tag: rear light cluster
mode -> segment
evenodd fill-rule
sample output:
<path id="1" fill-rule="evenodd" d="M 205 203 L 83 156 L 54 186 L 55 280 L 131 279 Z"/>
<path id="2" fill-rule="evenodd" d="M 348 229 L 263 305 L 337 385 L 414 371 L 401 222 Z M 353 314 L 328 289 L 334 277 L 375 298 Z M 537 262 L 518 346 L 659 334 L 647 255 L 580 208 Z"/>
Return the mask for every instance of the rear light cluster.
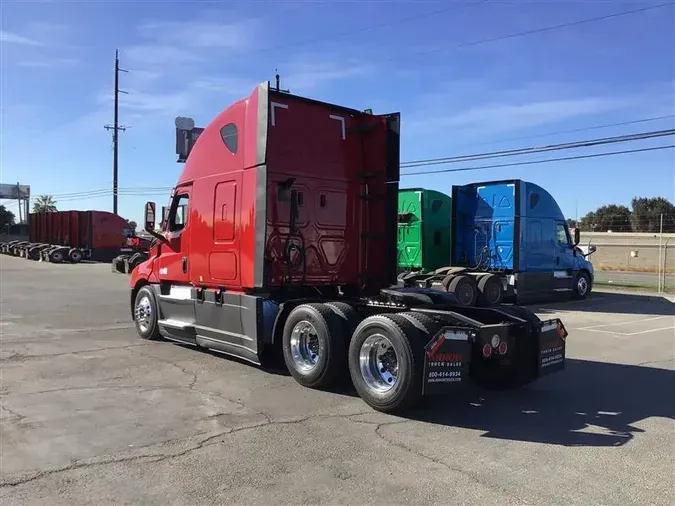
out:
<path id="1" fill-rule="evenodd" d="M 491 339 L 491 343 L 486 343 L 482 348 L 482 354 L 485 359 L 490 358 L 494 353 L 498 353 L 500 355 L 505 355 L 508 350 L 508 346 L 506 341 L 502 341 L 499 336 L 495 334 Z"/>

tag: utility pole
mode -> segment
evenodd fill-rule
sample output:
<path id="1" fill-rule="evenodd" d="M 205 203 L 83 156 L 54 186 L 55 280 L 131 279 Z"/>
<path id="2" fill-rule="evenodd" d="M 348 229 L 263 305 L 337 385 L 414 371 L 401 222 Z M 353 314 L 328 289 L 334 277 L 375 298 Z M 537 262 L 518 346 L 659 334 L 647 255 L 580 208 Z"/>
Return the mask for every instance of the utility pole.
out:
<path id="1" fill-rule="evenodd" d="M 128 71 L 120 68 L 119 63 L 118 50 L 116 50 L 115 57 L 114 91 L 114 121 L 112 126 L 108 125 L 104 126 L 108 130 L 112 130 L 113 150 L 113 213 L 118 215 L 118 135 L 120 130 L 125 131 L 127 127 L 123 126 L 120 126 L 118 122 L 118 111 L 119 95 L 120 93 L 127 94 L 127 92 L 119 89 L 119 72 L 128 72 Z"/>

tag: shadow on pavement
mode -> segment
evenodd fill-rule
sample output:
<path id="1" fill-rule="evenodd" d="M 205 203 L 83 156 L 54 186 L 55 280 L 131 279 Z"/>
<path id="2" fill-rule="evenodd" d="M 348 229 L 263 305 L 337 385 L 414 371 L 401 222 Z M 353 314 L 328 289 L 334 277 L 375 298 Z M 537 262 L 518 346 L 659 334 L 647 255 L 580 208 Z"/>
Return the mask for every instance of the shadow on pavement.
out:
<path id="1" fill-rule="evenodd" d="M 419 408 L 409 413 L 406 418 L 437 424 L 485 431 L 482 437 L 570 446 L 592 446 L 599 447 L 620 446 L 630 442 L 635 435 L 644 431 L 631 424 L 652 417 L 675 419 L 675 408 L 671 396 L 675 388 L 675 373 L 671 370 L 631 365 L 625 365 L 568 359 L 565 371 L 540 380 L 524 388 L 507 392 L 487 392 L 472 388 L 460 394 L 455 401 L 445 401 L 443 397 L 427 399 Z"/>
<path id="2" fill-rule="evenodd" d="M 591 312 L 644 315 L 675 316 L 675 304 L 665 297 L 656 295 L 650 295 L 603 292 L 594 292 L 584 301 L 555 301 L 538 304 L 530 304 L 526 306 L 538 313 L 555 313 L 560 311 Z"/>

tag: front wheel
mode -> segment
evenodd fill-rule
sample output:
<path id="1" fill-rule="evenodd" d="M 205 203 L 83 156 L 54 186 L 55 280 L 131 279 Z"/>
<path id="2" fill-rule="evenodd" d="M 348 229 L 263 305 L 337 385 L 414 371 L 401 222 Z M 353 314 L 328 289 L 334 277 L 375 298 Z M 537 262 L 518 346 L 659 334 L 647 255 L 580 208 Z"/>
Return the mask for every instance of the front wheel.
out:
<path id="1" fill-rule="evenodd" d="M 580 300 L 586 299 L 591 291 L 591 283 L 590 276 L 585 272 L 583 271 L 578 273 L 575 279 L 575 283 L 573 289 L 574 298 Z"/>
<path id="2" fill-rule="evenodd" d="M 355 331 L 350 344 L 348 357 L 349 369 L 353 384 L 359 395 L 369 406 L 376 410 L 387 413 L 399 412 L 411 407 L 419 401 L 422 395 L 422 385 L 424 361 L 424 340 L 419 329 L 406 317 L 396 314 L 387 315 L 379 314 L 364 319 Z"/>
<path id="3" fill-rule="evenodd" d="M 150 286 L 143 286 L 137 293 L 134 304 L 134 320 L 137 332 L 140 337 L 147 340 L 159 340 L 161 337 L 158 326 L 158 315 L 156 299 Z"/>

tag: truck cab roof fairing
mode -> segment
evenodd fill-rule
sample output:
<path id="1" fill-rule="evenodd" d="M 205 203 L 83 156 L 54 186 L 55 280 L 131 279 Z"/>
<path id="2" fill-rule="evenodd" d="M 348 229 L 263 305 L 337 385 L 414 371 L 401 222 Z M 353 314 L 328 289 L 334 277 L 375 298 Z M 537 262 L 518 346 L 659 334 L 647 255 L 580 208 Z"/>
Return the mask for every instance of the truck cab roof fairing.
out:
<path id="1" fill-rule="evenodd" d="M 249 96 L 233 103 L 219 114 L 215 119 L 210 122 L 199 137 L 192 150 L 178 179 L 177 186 L 202 178 L 229 171 L 221 165 L 213 166 L 215 162 L 229 156 L 239 158 L 239 167 L 246 168 L 265 163 L 267 142 L 269 95 L 269 85 L 266 81 L 256 87 Z M 234 123 L 237 127 L 239 138 L 239 148 L 237 153 L 233 155 L 226 147 L 221 136 L 221 129 L 228 123 Z"/>

